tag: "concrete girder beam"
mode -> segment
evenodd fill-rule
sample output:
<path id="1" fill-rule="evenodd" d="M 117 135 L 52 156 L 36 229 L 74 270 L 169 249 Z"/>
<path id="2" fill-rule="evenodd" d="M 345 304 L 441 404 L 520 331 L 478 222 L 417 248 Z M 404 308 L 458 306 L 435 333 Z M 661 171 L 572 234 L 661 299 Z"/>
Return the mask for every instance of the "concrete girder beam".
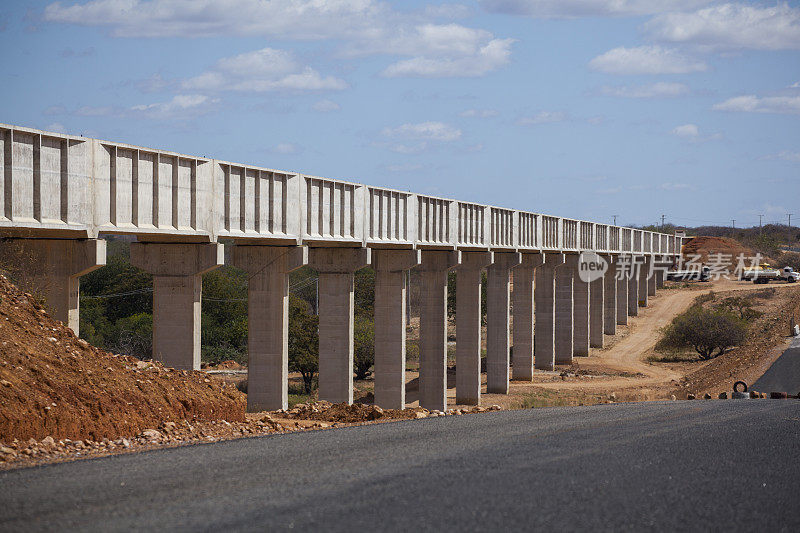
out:
<path id="1" fill-rule="evenodd" d="M 513 334 L 512 375 L 513 379 L 530 381 L 533 377 L 534 359 L 534 285 L 535 271 L 544 264 L 544 253 L 522 254 L 522 263 L 514 269 L 514 289 L 512 294 L 513 304 Z"/>
<path id="2" fill-rule="evenodd" d="M 447 278 L 449 270 L 459 265 L 461 258 L 461 251 L 422 250 L 421 265 L 416 269 L 420 272 L 422 297 L 420 319 L 421 328 L 420 335 L 420 373 L 419 378 L 420 406 L 432 410 L 445 410 L 447 405 L 446 397 L 447 381 Z"/>
<path id="3" fill-rule="evenodd" d="M 481 272 L 494 261 L 494 252 L 462 252 L 460 265 L 456 268 L 457 275 L 456 294 L 456 404 L 479 405 L 481 390 Z"/>
<path id="4" fill-rule="evenodd" d="M 199 370 L 200 363 L 202 274 L 224 265 L 224 248 L 221 244 L 153 243 L 131 243 L 131 264 L 152 274 L 154 291 L 153 302 L 153 358 L 170 367 L 185 370 Z"/>
<path id="5" fill-rule="evenodd" d="M 42 239 L 8 238 L 0 240 L 0 267 L 8 271 L 23 289 L 44 300 L 45 305 L 52 317 L 62 322 L 79 335 L 79 277 L 84 275 L 106 264 L 106 241 L 95 239 Z"/>
<path id="6" fill-rule="evenodd" d="M 510 367 L 510 271 L 522 263 L 522 254 L 518 252 L 495 252 L 494 261 L 487 269 L 487 393 L 507 394 L 509 389 Z"/>
<path id="7" fill-rule="evenodd" d="M 319 293 L 319 399 L 337 403 L 353 404 L 354 297 L 354 272 L 371 263 L 371 250 L 367 248 L 335 248 L 309 248 L 309 266 L 319 273 L 318 289 Z"/>
<path id="8" fill-rule="evenodd" d="M 248 273 L 248 371 L 247 408 L 249 412 L 269 411 L 288 408 L 288 356 L 289 272 L 308 264 L 308 248 L 300 246 L 269 246 L 236 244 L 232 250 L 232 264 Z"/>
<path id="9" fill-rule="evenodd" d="M 405 409 L 406 331 L 406 286 L 404 278 L 410 269 L 420 265 L 422 253 L 418 250 L 382 250 L 374 249 L 372 253 L 372 267 L 375 271 L 375 302 L 374 306 L 375 342 L 375 369 L 374 403 L 382 408 L 391 409 Z"/>

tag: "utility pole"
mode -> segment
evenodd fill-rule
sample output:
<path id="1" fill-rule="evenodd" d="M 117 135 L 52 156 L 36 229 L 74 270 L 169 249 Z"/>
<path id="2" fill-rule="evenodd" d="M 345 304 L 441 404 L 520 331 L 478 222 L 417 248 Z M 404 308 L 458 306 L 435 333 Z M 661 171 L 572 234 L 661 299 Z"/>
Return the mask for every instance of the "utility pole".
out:
<path id="1" fill-rule="evenodd" d="M 763 214 L 759 214 L 759 224 L 760 232 L 762 229 L 762 219 L 764 215 Z"/>
<path id="2" fill-rule="evenodd" d="M 736 229 L 735 228 L 735 219 L 732 219 L 732 228 Z"/>
<path id="3" fill-rule="evenodd" d="M 794 215 L 790 213 L 791 214 L 787 214 L 788 218 L 788 225 L 790 229 L 792 227 L 791 222 L 791 217 Z"/>
<path id="4" fill-rule="evenodd" d="M 663 213 L 661 216 L 661 229 L 663 232 L 665 221 L 665 216 Z"/>
<path id="5" fill-rule="evenodd" d="M 616 220 L 618 215 L 612 215 L 613 219 L 613 225 L 616 226 Z"/>

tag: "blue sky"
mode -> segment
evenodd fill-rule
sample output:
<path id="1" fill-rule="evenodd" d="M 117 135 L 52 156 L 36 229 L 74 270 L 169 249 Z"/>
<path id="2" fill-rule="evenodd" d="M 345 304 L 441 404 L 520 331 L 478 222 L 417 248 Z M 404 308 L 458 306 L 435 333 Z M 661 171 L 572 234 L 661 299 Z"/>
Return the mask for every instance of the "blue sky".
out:
<path id="1" fill-rule="evenodd" d="M 678 225 L 720 224 L 755 225 L 762 213 L 766 222 L 785 222 L 787 212 L 800 222 L 800 5 L 796 2 L 731 3 L 697 0 L 491 0 L 445 2 L 353 0 L 105 0 L 7 3 L 0 4 L 0 45 L 4 75 L 0 90 L 0 122 L 89 136 L 197 155 L 563 216 L 631 224 L 654 224 L 662 214 Z"/>

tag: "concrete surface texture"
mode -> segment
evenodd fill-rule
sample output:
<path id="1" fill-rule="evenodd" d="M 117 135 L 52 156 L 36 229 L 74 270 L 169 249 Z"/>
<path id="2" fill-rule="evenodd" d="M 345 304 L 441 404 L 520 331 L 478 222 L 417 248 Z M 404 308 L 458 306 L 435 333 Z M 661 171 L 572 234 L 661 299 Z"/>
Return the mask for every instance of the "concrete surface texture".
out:
<path id="1" fill-rule="evenodd" d="M 419 379 L 420 395 L 420 405 L 430 410 L 446 411 L 447 366 L 447 272 L 460 264 L 460 252 L 442 251 L 422 251 L 419 269 L 421 279 L 420 342 L 420 375 Z"/>
<path id="2" fill-rule="evenodd" d="M 535 305 L 534 342 L 535 348 L 534 352 L 535 368 L 545 370 L 553 370 L 555 363 L 556 272 L 564 266 L 564 254 L 547 253 L 545 257 L 544 265 L 535 270 L 535 287 L 534 297 Z"/>
<path id="3" fill-rule="evenodd" d="M 319 399 L 337 403 L 344 402 L 353 403 L 353 348 L 354 296 L 353 292 L 354 272 L 367 265 L 371 262 L 370 248 L 310 248 L 308 265 L 318 272 L 319 308 Z"/>
<path id="4" fill-rule="evenodd" d="M 510 277 L 511 269 L 517 267 L 522 261 L 522 253 L 500 252 L 495 252 L 493 263 L 487 267 L 487 393 L 508 394 L 510 372 Z"/>
<path id="5" fill-rule="evenodd" d="M 405 278 L 408 274 L 408 270 L 419 265 L 421 261 L 421 252 L 413 250 L 373 250 L 372 255 L 372 266 L 375 271 L 375 294 L 374 313 L 375 335 L 375 356 L 374 371 L 375 381 L 374 394 L 375 404 L 388 409 L 405 409 L 406 330 L 406 287 Z"/>
<path id="6" fill-rule="evenodd" d="M 608 263 L 608 268 L 603 277 L 603 281 L 604 293 L 603 298 L 604 314 L 603 318 L 604 324 L 604 334 L 609 335 L 615 335 L 617 322 L 617 299 L 618 295 L 617 282 L 615 278 L 616 272 L 616 258 L 612 255 L 603 255 Z"/>
<path id="7" fill-rule="evenodd" d="M 535 270 L 543 265 L 544 254 L 523 254 L 521 264 L 513 270 L 513 276 L 514 288 L 512 293 L 513 321 L 513 330 L 512 377 L 516 380 L 531 380 L 533 376 L 534 364 L 534 288 Z"/>
<path id="8" fill-rule="evenodd" d="M 248 371 L 247 410 L 253 412 L 288 408 L 288 322 L 289 272 L 308 263 L 308 249 L 304 247 L 254 246 L 234 246 L 232 256 L 232 264 L 248 272 Z"/>
<path id="9" fill-rule="evenodd" d="M 283 529 L 340 531 L 379 530 L 708 531 L 797 531 L 800 527 L 800 508 L 793 488 L 800 474 L 800 447 L 796 446 L 798 405 L 796 400 L 713 401 L 625 403 L 590 407 L 533 409 L 380 424 L 190 446 L 0 472 L 0 529 L 6 531 L 97 530 L 194 530 L 257 531 Z M 705 486 L 712 479 L 718 491 Z M 776 452 L 765 454 L 764 445 Z"/>
<path id="10" fill-rule="evenodd" d="M 153 357 L 168 366 L 185 370 L 200 370 L 201 298 L 202 274 L 224 264 L 224 249 L 222 244 L 150 243 L 131 243 L 131 264 L 153 274 Z"/>
<path id="11" fill-rule="evenodd" d="M 478 405 L 480 401 L 481 383 L 481 271 L 492 263 L 494 254 L 490 252 L 461 252 L 461 262 L 457 268 L 456 297 L 456 402 L 465 405 Z"/>
<path id="12" fill-rule="evenodd" d="M 577 269 L 577 255 L 571 254 L 565 254 L 564 264 L 556 269 L 555 284 L 555 364 L 571 364 L 573 359 L 574 333 L 573 329 L 574 323 L 574 310 L 573 287 Z"/>

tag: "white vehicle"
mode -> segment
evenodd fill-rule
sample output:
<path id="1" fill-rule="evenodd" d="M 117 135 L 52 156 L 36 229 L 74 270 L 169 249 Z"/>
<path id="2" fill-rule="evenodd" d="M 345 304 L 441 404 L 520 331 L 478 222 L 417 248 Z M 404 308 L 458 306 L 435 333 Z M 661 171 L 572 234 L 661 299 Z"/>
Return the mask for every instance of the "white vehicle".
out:
<path id="1" fill-rule="evenodd" d="M 754 283 L 766 284 L 770 281 L 785 281 L 789 283 L 800 281 L 800 273 L 794 272 L 792 267 L 787 266 L 780 269 L 774 268 L 767 264 L 763 264 L 758 267 L 749 270 L 745 270 L 740 276 L 740 281 L 751 281 Z"/>

